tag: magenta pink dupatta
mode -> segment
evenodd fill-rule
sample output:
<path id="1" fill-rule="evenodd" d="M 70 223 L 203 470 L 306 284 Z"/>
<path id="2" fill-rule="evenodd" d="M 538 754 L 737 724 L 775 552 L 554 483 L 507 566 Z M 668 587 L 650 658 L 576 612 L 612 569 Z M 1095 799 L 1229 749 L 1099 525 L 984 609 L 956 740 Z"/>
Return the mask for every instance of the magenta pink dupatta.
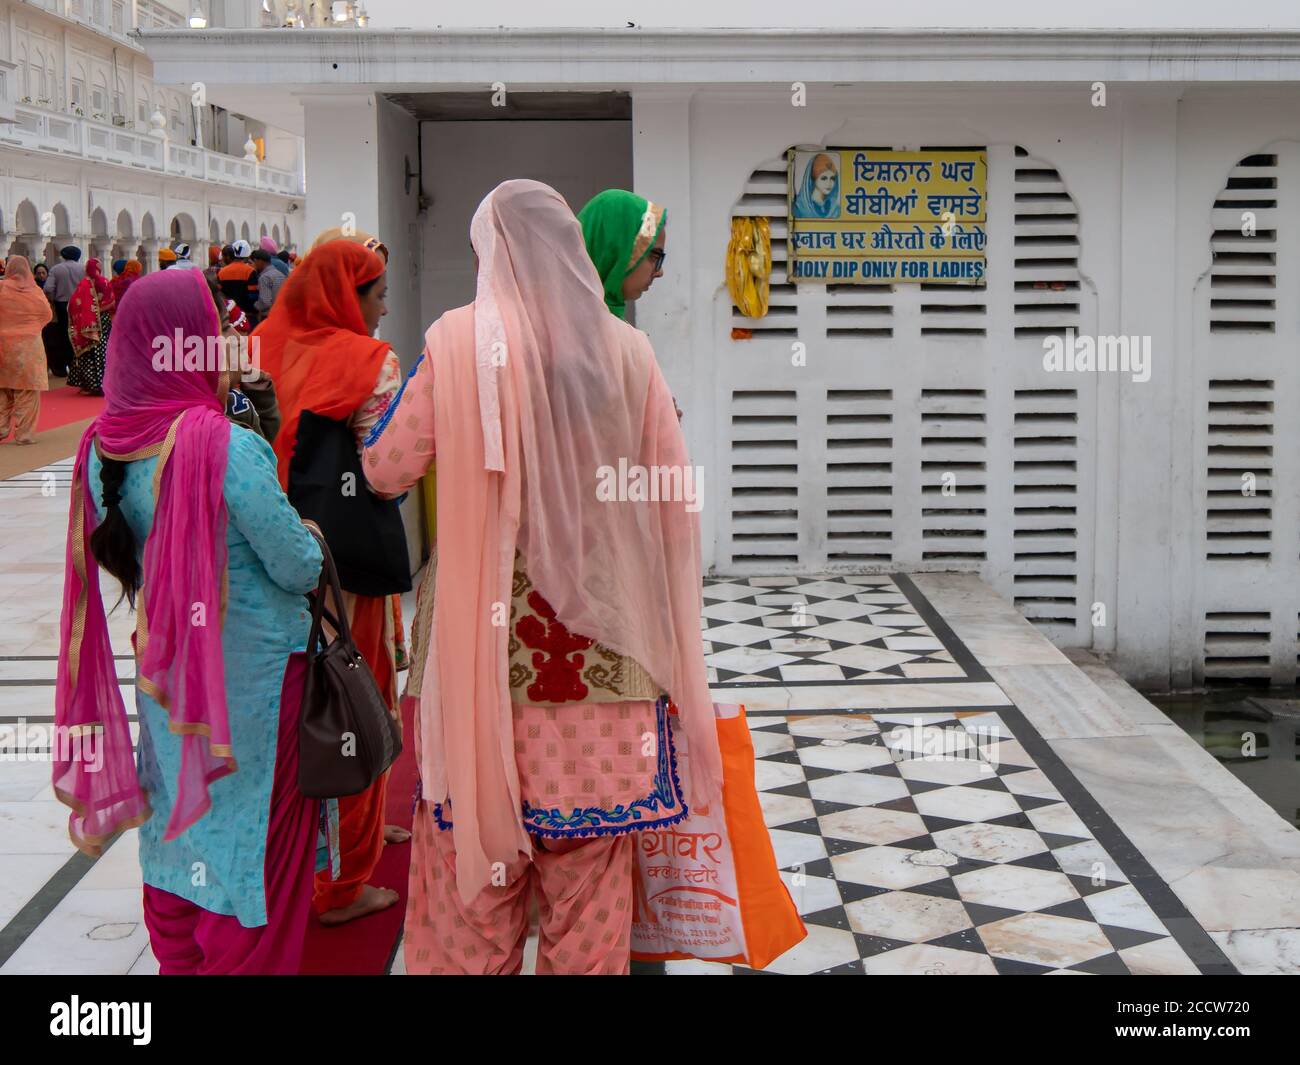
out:
<path id="1" fill-rule="evenodd" d="M 151 810 L 138 782 L 126 714 L 115 674 L 112 649 L 90 539 L 97 522 L 94 501 L 103 487 L 87 482 L 87 459 L 92 445 L 104 456 L 128 461 L 157 455 L 154 520 L 145 544 L 135 638 L 139 686 L 168 711 L 171 730 L 184 738 L 173 812 L 163 838 L 174 839 L 209 809 L 208 783 L 236 769 L 228 722 L 221 640 L 227 519 L 223 493 L 230 429 L 217 398 L 218 370 L 210 364 L 208 338 L 219 336 L 219 321 L 207 283 L 200 271 L 167 271 L 144 277 L 132 285 L 118 309 L 106 357 L 105 409 L 81 438 L 75 462 L 66 556 L 60 656 L 56 685 L 56 722 L 67 741 L 55 753 L 53 788 L 71 810 L 69 833 L 76 846 L 94 855 L 115 832 L 146 820 Z"/>
<path id="2" fill-rule="evenodd" d="M 559 193 L 536 181 L 518 180 L 502 183 L 481 202 L 470 233 L 479 262 L 475 305 L 444 315 L 428 332 L 426 354 L 433 371 L 438 462 L 437 489 L 438 565 L 428 663 L 421 695 L 421 767 L 424 799 L 451 799 L 459 894 L 467 901 L 496 881 L 493 874 L 532 849 L 522 824 L 508 677 L 508 625 L 499 613 L 509 608 L 515 549 L 521 550 L 529 577 L 565 626 L 637 660 L 674 700 L 690 742 L 691 764 L 686 790 L 693 805 L 706 807 L 720 798 L 721 762 L 700 632 L 702 586 L 698 515 L 682 500 L 611 500 L 601 495 L 602 473 L 628 466 L 683 471 L 689 461 L 670 393 L 646 335 L 609 313 L 577 220 Z"/>

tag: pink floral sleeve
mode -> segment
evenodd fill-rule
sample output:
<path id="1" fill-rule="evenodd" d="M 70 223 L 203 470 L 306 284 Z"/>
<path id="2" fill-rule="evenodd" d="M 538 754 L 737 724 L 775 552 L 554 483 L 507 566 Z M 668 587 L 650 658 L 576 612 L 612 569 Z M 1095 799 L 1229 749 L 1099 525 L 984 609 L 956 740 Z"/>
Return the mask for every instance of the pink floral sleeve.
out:
<path id="1" fill-rule="evenodd" d="M 395 352 L 390 349 L 387 353 L 381 368 L 374 390 L 370 396 L 351 416 L 350 421 L 360 451 L 366 438 L 385 413 L 394 397 L 398 393 L 401 382 L 400 362 Z"/>
<path id="2" fill-rule="evenodd" d="M 376 422 L 365 440 L 363 466 L 370 485 L 378 493 L 388 496 L 399 495 L 414 486 L 433 464 L 435 452 L 433 377 L 430 360 L 422 355 L 381 418 Z"/>

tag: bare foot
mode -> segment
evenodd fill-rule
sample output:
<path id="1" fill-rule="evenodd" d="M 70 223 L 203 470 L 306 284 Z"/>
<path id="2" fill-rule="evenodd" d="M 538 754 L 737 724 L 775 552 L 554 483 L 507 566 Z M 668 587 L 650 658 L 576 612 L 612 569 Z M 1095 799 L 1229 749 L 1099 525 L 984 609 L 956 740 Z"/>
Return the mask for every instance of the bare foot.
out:
<path id="1" fill-rule="evenodd" d="M 18 437 L 14 442 L 19 445 L 33 445 L 37 443 L 36 437 Z"/>
<path id="2" fill-rule="evenodd" d="M 384 825 L 384 840 L 386 844 L 404 843 L 410 840 L 411 836 L 411 832 L 406 829 L 393 825 Z"/>
<path id="3" fill-rule="evenodd" d="M 356 900 L 349 906 L 328 911 L 319 916 L 320 923 L 327 927 L 332 927 L 385 910 L 398 902 L 399 895 L 395 890 L 377 888 L 367 883 L 362 889 Z"/>

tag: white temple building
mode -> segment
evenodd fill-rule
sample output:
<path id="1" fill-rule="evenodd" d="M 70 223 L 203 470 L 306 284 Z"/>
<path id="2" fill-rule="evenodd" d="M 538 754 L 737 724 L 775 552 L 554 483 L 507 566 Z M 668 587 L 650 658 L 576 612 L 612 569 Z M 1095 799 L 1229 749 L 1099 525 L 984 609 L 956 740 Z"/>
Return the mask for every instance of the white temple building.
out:
<path id="1" fill-rule="evenodd" d="M 201 84 L 160 84 L 135 31 L 143 29 L 188 26 L 191 8 L 184 0 L 0 0 L 0 248 L 55 262 L 59 247 L 73 243 L 103 260 L 137 257 L 151 270 L 160 246 L 182 240 L 190 244 L 194 260 L 206 264 L 207 245 L 269 236 L 284 247 L 298 243 L 304 191 L 302 137 L 251 114 L 237 114 L 209 102 Z"/>

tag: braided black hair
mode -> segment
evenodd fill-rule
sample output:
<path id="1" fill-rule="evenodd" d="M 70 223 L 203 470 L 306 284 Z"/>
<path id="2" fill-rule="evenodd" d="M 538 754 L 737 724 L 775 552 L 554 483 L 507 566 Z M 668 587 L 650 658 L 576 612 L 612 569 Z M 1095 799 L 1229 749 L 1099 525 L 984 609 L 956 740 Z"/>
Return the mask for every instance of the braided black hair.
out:
<path id="1" fill-rule="evenodd" d="M 90 538 L 90 550 L 97 563 L 120 582 L 123 596 L 134 609 L 136 594 L 141 585 L 142 575 L 136 552 L 135 537 L 120 507 L 122 488 L 126 472 L 126 462 L 101 456 L 102 503 L 106 511 L 104 519 L 98 523 Z"/>

